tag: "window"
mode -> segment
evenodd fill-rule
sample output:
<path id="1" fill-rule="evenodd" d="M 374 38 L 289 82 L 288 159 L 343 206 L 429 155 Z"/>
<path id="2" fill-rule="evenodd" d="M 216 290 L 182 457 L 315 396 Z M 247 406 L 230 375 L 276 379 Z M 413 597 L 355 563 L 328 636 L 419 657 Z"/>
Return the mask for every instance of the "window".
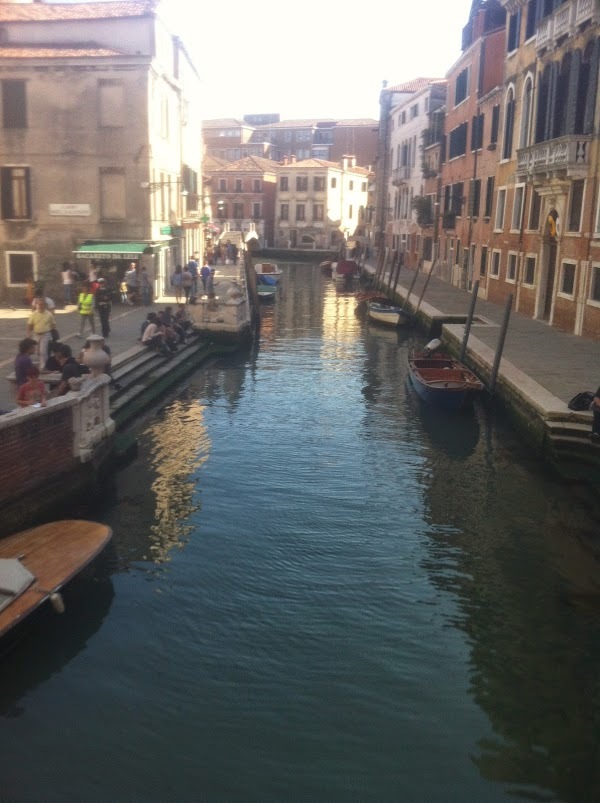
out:
<path id="1" fill-rule="evenodd" d="M 463 182 L 459 182 L 452 185 L 451 190 L 451 211 L 457 216 L 462 216 L 463 192 Z"/>
<path id="2" fill-rule="evenodd" d="M 561 293 L 570 297 L 574 296 L 575 274 L 576 267 L 575 263 L 564 262 L 562 267 L 561 288 Z"/>
<path id="3" fill-rule="evenodd" d="M 300 130 L 296 132 L 296 141 L 303 141 L 301 142 L 311 141 L 311 130 Z"/>
<path id="4" fill-rule="evenodd" d="M 492 118 L 490 138 L 490 144 L 496 144 L 498 140 L 499 126 L 500 109 L 500 105 L 495 105 L 492 110 Z"/>
<path id="5" fill-rule="evenodd" d="M 354 183 L 351 179 L 351 181 L 349 181 L 349 190 L 351 190 L 351 192 L 354 188 Z"/>
<path id="6" fill-rule="evenodd" d="M 536 256 L 527 255 L 525 259 L 525 264 L 524 277 L 523 281 L 525 285 L 534 286 L 535 280 Z"/>
<path id="7" fill-rule="evenodd" d="M 285 203 L 280 205 L 280 219 L 283 220 L 289 220 L 289 204 Z"/>
<path id="8" fill-rule="evenodd" d="M 506 280 L 509 282 L 516 282 L 517 265 L 517 261 L 518 255 L 514 252 L 509 252 L 508 256 L 507 269 L 507 273 Z"/>
<path id="9" fill-rule="evenodd" d="M 235 179 L 234 187 L 234 191 L 237 193 L 241 193 L 243 190 L 243 186 L 242 179 Z"/>
<path id="10" fill-rule="evenodd" d="M 532 194 L 530 210 L 529 229 L 535 231 L 539 230 L 541 209 L 541 195 L 533 189 Z"/>
<path id="11" fill-rule="evenodd" d="M 308 176 L 296 176 L 296 191 L 307 191 L 308 187 Z"/>
<path id="12" fill-rule="evenodd" d="M 513 143 L 514 122 L 515 110 L 515 99 L 513 87 L 511 87 L 508 92 L 505 110 L 504 141 L 503 145 L 502 158 L 505 159 L 510 159 L 512 155 Z"/>
<path id="13" fill-rule="evenodd" d="M 26 84 L 25 80 L 1 80 L 2 94 L 2 124 L 4 128 L 27 128 Z"/>
<path id="14" fill-rule="evenodd" d="M 479 216 L 481 191 L 481 179 L 470 180 L 469 214 L 469 216 L 476 218 Z"/>
<path id="15" fill-rule="evenodd" d="M 315 176 L 313 180 L 313 188 L 315 192 L 325 191 L 326 188 L 325 183 L 326 180 L 324 176 Z"/>
<path id="16" fill-rule="evenodd" d="M 465 154 L 466 152 L 468 123 L 466 122 L 460 125 L 450 132 L 449 139 L 449 158 L 452 159 Z"/>
<path id="17" fill-rule="evenodd" d="M 30 167 L 2 167 L 0 171 L 1 217 L 6 220 L 22 220 L 31 218 Z"/>
<path id="18" fill-rule="evenodd" d="M 460 264 L 461 248 L 461 240 L 457 238 L 456 242 L 455 259 L 455 264 L 458 265 Z"/>
<path id="19" fill-rule="evenodd" d="M 98 125 L 101 127 L 123 127 L 125 124 L 125 105 L 124 86 L 119 82 L 108 80 L 100 80 L 98 84 Z"/>
<path id="20" fill-rule="evenodd" d="M 35 254 L 31 252 L 6 252 L 7 278 L 7 284 L 10 286 L 25 286 L 36 278 L 36 273 Z"/>
<path id="21" fill-rule="evenodd" d="M 252 205 L 252 215 L 253 219 L 260 219 L 262 215 L 261 214 L 261 203 L 259 202 L 254 202 Z"/>
<path id="22" fill-rule="evenodd" d="M 465 100 L 468 94 L 468 68 L 466 68 L 456 77 L 455 88 L 455 98 L 454 105 L 456 106 L 460 103 Z"/>
<path id="23" fill-rule="evenodd" d="M 520 9 L 515 13 L 510 15 L 508 23 L 507 52 L 510 53 L 514 51 L 518 48 L 520 31 L 520 24 L 521 18 Z"/>
<path id="24" fill-rule="evenodd" d="M 227 180 L 225 179 L 219 179 L 219 191 L 223 192 L 227 192 Z"/>
<path id="25" fill-rule="evenodd" d="M 349 205 L 348 218 L 351 219 L 353 218 L 353 205 Z"/>
<path id="26" fill-rule="evenodd" d="M 451 185 L 446 185 L 444 188 L 444 212 L 448 212 L 451 211 Z"/>
<path id="27" fill-rule="evenodd" d="M 537 14 L 538 4 L 541 0 L 529 0 L 527 7 L 527 15 L 526 24 L 525 39 L 528 40 L 535 35 Z"/>
<path id="28" fill-rule="evenodd" d="M 337 187 L 337 178 L 333 177 L 331 179 L 330 185 L 332 189 Z"/>
<path id="29" fill-rule="evenodd" d="M 486 274 L 487 266 L 488 250 L 487 246 L 482 246 L 481 250 L 480 271 L 480 276 L 484 277 Z"/>
<path id="30" fill-rule="evenodd" d="M 433 237 L 423 237 L 423 252 L 422 256 L 425 261 L 431 261 L 433 252 Z"/>
<path id="31" fill-rule="evenodd" d="M 498 277 L 500 272 L 500 268 L 501 252 L 499 251 L 492 251 L 492 259 L 490 275 L 496 278 Z"/>
<path id="32" fill-rule="evenodd" d="M 400 124 L 405 124 L 406 122 L 406 111 L 402 111 L 400 115 Z"/>
<path id="33" fill-rule="evenodd" d="M 305 205 L 303 204 L 297 204 L 296 207 L 296 220 L 299 221 L 304 221 L 305 219 Z"/>
<path id="34" fill-rule="evenodd" d="M 256 192 L 261 192 L 262 190 L 262 181 L 259 179 L 254 179 L 253 182 L 253 191 Z"/>
<path id="35" fill-rule="evenodd" d="M 324 204 L 313 204 L 313 221 L 324 221 Z"/>
<path id="36" fill-rule="evenodd" d="M 219 219 L 228 219 L 228 203 L 221 201 L 219 201 L 218 204 L 217 214 Z"/>
<path id="37" fill-rule="evenodd" d="M 419 110 L 418 103 L 413 105 L 410 108 L 410 118 L 413 119 L 417 117 L 418 115 Z"/>
<path id="38" fill-rule="evenodd" d="M 280 179 L 280 190 L 283 191 L 288 191 L 289 189 L 289 177 L 287 176 L 281 176 Z"/>
<path id="39" fill-rule="evenodd" d="M 471 152 L 483 148 L 483 142 L 484 120 L 484 114 L 478 114 L 472 118 L 471 139 Z"/>
<path id="40" fill-rule="evenodd" d="M 583 208 L 583 203 L 585 182 L 584 178 L 572 181 L 570 204 L 568 224 L 568 232 L 579 232 L 581 225 L 581 220 Z"/>
<path id="41" fill-rule="evenodd" d="M 528 77 L 524 85 L 523 96 L 521 107 L 521 128 L 519 144 L 521 148 L 526 147 L 529 143 L 530 124 L 532 111 L 532 98 L 533 82 L 531 77 Z"/>
<path id="42" fill-rule="evenodd" d="M 494 190 L 495 176 L 488 176 L 486 183 L 486 195 L 485 204 L 484 217 L 489 219 L 491 216 L 493 201 Z"/>
<path id="43" fill-rule="evenodd" d="M 592 271 L 590 285 L 590 293 L 589 300 L 595 302 L 600 303 L 600 266 L 593 266 Z"/>
<path id="44" fill-rule="evenodd" d="M 292 138 L 292 132 L 288 130 L 284 132 L 284 141 L 287 142 L 291 142 Z"/>
<path id="45" fill-rule="evenodd" d="M 296 152 L 296 156 L 298 161 L 299 161 L 310 158 L 311 154 L 311 153 L 310 149 L 297 149 Z"/>
<path id="46" fill-rule="evenodd" d="M 498 189 L 497 198 L 496 214 L 494 228 L 498 231 L 502 231 L 504 224 L 504 218 L 506 195 L 506 188 Z"/>
<path id="47" fill-rule="evenodd" d="M 244 218 L 244 203 L 237 202 L 233 204 L 233 218 L 239 220 Z"/>
<path id="48" fill-rule="evenodd" d="M 511 230 L 516 231 L 520 231 L 522 222 L 524 193 L 525 188 L 523 184 L 515 186 L 513 205 L 511 225 Z"/>
<path id="49" fill-rule="evenodd" d="M 362 182 L 361 185 L 361 192 L 367 192 L 367 182 Z"/>

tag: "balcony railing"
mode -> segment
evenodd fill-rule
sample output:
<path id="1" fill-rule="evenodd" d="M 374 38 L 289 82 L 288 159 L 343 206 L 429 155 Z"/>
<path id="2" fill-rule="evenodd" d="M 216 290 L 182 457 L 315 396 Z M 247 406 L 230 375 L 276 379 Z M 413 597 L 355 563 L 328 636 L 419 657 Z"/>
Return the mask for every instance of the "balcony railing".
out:
<path id="1" fill-rule="evenodd" d="M 578 175 L 587 171 L 590 163 L 590 150 L 591 136 L 579 135 L 569 135 L 517 150 L 517 174 L 522 176 L 543 173 L 550 173 L 565 172 L 569 175 Z"/>
<path id="2" fill-rule="evenodd" d="M 539 23 L 536 33 L 536 50 L 555 46 L 558 40 L 565 36 L 571 36 L 575 34 L 579 26 L 588 21 L 598 22 L 600 18 L 600 0 L 570 0 L 558 8 L 555 12 L 544 19 Z"/>
<path id="3" fill-rule="evenodd" d="M 392 182 L 396 187 L 403 183 L 410 179 L 411 173 L 411 166 L 401 166 L 393 169 L 392 174 Z"/>

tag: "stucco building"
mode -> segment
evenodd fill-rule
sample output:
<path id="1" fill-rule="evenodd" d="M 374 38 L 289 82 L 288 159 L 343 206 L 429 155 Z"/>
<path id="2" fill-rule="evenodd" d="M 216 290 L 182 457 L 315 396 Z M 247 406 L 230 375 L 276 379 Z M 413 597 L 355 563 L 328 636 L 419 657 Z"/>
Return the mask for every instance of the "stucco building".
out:
<path id="1" fill-rule="evenodd" d="M 0 3 L 0 68 L 1 72 L 0 171 L 1 212 L 0 217 L 0 293 L 4 299 L 20 302 L 30 280 L 42 279 L 49 289 L 57 289 L 62 262 L 76 257 L 83 267 L 96 259 L 116 281 L 131 258 L 146 263 L 159 293 L 175 264 L 201 248 L 202 228 L 197 214 L 201 169 L 201 132 L 198 77 L 182 42 L 165 27 L 157 0 L 132 0 L 118 3 L 106 2 L 55 4 L 40 2 Z"/>

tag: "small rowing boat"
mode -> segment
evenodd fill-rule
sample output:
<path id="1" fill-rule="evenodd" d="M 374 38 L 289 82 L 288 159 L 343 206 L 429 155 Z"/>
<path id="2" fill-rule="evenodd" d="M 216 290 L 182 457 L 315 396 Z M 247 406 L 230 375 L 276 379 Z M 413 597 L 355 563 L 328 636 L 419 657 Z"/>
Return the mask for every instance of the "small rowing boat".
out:
<path id="1" fill-rule="evenodd" d="M 434 340 L 421 352 L 413 353 L 409 356 L 408 365 L 410 379 L 413 386 L 420 397 L 429 404 L 449 410 L 458 410 L 469 405 L 475 396 L 483 390 L 484 386 L 472 371 L 467 368 L 459 361 L 450 355 L 434 350 L 440 346 L 439 340 Z"/>
<path id="2" fill-rule="evenodd" d="M 281 276 L 284 272 L 274 263 L 258 263 L 254 265 L 257 276 L 268 276 L 274 278 L 278 281 Z"/>
<path id="3" fill-rule="evenodd" d="M 370 320 L 390 326 L 398 326 L 407 325 L 412 322 L 413 316 L 407 311 L 399 307 L 374 301 L 368 302 L 368 316 Z"/>

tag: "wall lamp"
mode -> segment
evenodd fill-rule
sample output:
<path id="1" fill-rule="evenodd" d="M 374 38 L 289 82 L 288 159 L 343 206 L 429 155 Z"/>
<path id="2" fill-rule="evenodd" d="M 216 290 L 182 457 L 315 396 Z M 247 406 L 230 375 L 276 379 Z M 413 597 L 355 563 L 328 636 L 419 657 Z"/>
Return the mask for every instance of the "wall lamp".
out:
<path id="1" fill-rule="evenodd" d="M 173 181 L 145 182 L 140 183 L 141 189 L 146 189 L 152 192 L 167 186 L 177 185 L 181 185 L 182 182 L 178 180 Z M 180 195 L 185 197 L 189 194 L 188 190 L 183 186 L 180 192 Z"/>

